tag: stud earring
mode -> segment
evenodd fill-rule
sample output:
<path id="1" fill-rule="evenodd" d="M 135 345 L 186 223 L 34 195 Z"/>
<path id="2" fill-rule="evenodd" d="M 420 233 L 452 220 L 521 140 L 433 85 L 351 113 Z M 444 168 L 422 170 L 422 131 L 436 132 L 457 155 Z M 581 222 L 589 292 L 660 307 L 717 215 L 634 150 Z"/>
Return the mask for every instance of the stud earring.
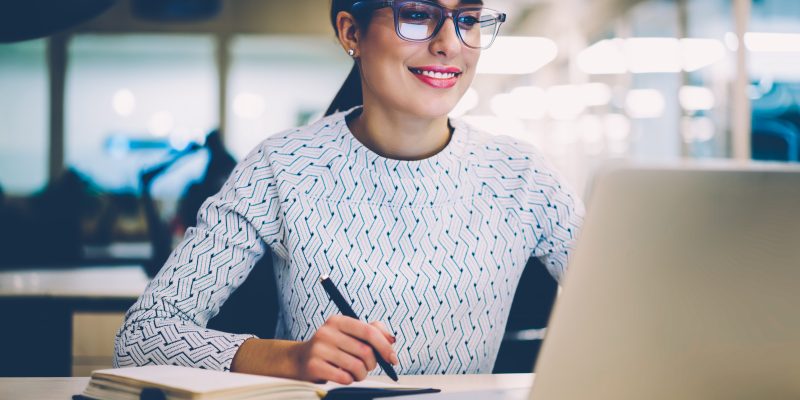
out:
<path id="1" fill-rule="evenodd" d="M 355 52 L 354 49 L 349 49 L 348 51 L 348 55 L 351 57 L 354 57 L 355 56 Z"/>

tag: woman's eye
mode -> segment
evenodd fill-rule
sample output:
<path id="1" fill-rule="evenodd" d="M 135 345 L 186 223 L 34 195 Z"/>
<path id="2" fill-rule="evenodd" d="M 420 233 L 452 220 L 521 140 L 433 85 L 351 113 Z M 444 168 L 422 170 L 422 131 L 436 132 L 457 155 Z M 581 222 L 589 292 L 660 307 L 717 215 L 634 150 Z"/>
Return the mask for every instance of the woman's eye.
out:
<path id="1" fill-rule="evenodd" d="M 459 17 L 458 21 L 461 26 L 461 27 L 470 28 L 476 24 L 478 23 L 478 19 L 472 16 L 461 16 L 463 17 Z"/>
<path id="2" fill-rule="evenodd" d="M 407 11 L 402 14 L 402 20 L 419 21 L 423 21 L 427 20 L 431 18 L 429 13 L 422 11 Z"/>

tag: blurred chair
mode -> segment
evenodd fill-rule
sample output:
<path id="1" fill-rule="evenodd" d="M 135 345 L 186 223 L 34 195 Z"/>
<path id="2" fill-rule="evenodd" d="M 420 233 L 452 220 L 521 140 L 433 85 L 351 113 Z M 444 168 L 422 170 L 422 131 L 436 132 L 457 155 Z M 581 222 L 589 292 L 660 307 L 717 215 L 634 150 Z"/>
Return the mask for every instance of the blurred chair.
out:
<path id="1" fill-rule="evenodd" d="M 514 297 L 505 333 L 494 368 L 493 373 L 530 373 L 535 363 L 558 289 L 557 283 L 549 273 L 544 265 L 537 258 L 531 258 L 527 264 L 521 278 Z"/>
<path id="2" fill-rule="evenodd" d="M 753 160 L 772 161 L 797 162 L 800 155 L 800 131 L 792 123 L 778 119 L 774 119 L 758 118 L 758 116 L 754 116 L 752 127 L 752 156 Z"/>

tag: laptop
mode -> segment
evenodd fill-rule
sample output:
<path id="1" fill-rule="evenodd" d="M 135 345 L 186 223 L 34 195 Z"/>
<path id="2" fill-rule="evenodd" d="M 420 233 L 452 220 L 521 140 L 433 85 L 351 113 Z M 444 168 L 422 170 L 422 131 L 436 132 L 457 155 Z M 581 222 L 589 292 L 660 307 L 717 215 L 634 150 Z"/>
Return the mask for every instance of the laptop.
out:
<path id="1" fill-rule="evenodd" d="M 800 399 L 800 167 L 795 165 L 725 164 L 688 164 L 668 167 L 619 166 L 601 171 L 593 182 L 586 219 L 536 365 L 535 383 L 531 391 L 521 390 L 458 393 L 413 397 L 419 399 L 503 399 L 507 400 L 636 399 Z"/>

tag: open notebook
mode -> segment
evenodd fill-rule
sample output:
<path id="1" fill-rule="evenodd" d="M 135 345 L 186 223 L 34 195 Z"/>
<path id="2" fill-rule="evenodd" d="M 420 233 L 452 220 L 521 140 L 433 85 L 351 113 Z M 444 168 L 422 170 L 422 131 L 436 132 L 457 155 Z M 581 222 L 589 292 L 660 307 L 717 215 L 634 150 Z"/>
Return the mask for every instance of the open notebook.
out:
<path id="1" fill-rule="evenodd" d="M 301 399 L 317 400 L 322 399 L 366 399 L 438 392 L 438 389 L 424 388 L 413 388 L 390 383 L 365 380 L 346 386 L 331 383 L 320 385 L 296 380 L 174 366 L 146 366 L 140 367 L 98 370 L 93 372 L 88 386 L 79 397 L 94 399 L 113 400 L 139 400 L 143 389 L 158 389 L 165 395 L 167 400 L 178 399 L 206 400 L 213 399 L 263 399 L 268 400 Z"/>

